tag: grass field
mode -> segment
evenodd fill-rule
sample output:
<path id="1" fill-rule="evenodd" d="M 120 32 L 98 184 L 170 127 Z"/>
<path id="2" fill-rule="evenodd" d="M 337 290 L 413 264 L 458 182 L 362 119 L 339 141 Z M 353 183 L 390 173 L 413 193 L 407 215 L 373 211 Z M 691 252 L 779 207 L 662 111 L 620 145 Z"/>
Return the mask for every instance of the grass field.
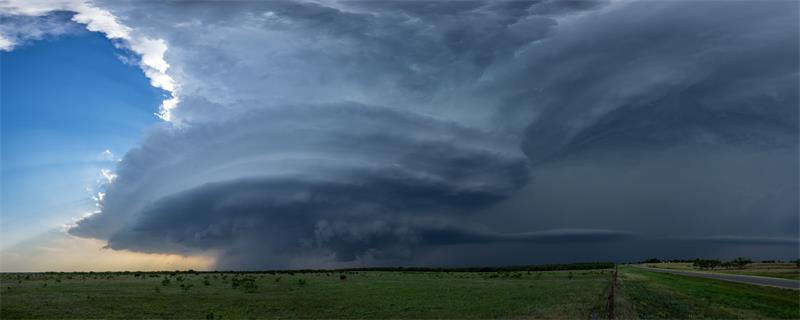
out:
<path id="1" fill-rule="evenodd" d="M 588 319 L 595 315 L 602 319 L 606 314 L 606 295 L 612 276 L 610 270 L 466 272 L 382 271 L 318 272 L 284 274 L 262 273 L 65 273 L 3 274 L 0 278 L 0 319 L 39 318 L 54 319 L 119 318 L 241 319 L 246 318 L 391 318 L 416 319 L 447 318 L 451 319 L 528 318 Z M 653 272 L 633 267 L 620 266 L 615 298 L 616 319 L 687 319 L 691 318 L 760 319 L 800 319 L 800 292 L 791 290 Z"/>
<path id="2" fill-rule="evenodd" d="M 748 275 L 800 280 L 800 269 L 796 267 L 796 264 L 790 263 L 752 263 L 747 265 L 742 269 L 722 269 L 724 268 L 707 269 L 701 270 L 704 272 L 711 272 Z M 651 267 L 684 270 L 700 270 L 692 267 L 692 263 L 681 263 L 672 262 L 668 263 L 648 263 L 644 265 Z"/>
<path id="3" fill-rule="evenodd" d="M 605 302 L 605 292 L 611 277 L 611 270 L 577 270 L 538 272 L 364 272 L 346 273 L 343 281 L 341 273 L 249 274 L 220 273 L 136 274 L 36 274 L 25 280 L 25 275 L 3 274 L 0 294 L 0 319 L 27 318 L 211 318 L 215 319 L 264 318 L 563 318 L 588 319 L 593 312 L 601 313 Z"/>
<path id="4" fill-rule="evenodd" d="M 636 318 L 685 319 L 689 318 L 760 319 L 769 318 L 796 319 L 800 318 L 800 291 L 759 286 L 716 280 L 652 272 L 632 267 L 620 267 L 620 298 L 618 307 L 619 318 Z"/>

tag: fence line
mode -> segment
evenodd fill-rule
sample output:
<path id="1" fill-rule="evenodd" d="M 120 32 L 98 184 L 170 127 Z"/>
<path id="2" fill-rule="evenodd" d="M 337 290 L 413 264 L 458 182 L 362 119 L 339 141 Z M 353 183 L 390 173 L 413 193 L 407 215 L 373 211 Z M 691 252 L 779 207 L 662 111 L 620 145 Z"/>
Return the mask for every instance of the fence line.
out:
<path id="1" fill-rule="evenodd" d="M 607 306 L 608 316 L 607 314 L 608 319 L 614 319 L 614 302 L 615 288 L 617 285 L 617 278 L 618 272 L 616 264 L 614 269 L 612 277 L 611 284 L 608 291 L 608 297 Z"/>

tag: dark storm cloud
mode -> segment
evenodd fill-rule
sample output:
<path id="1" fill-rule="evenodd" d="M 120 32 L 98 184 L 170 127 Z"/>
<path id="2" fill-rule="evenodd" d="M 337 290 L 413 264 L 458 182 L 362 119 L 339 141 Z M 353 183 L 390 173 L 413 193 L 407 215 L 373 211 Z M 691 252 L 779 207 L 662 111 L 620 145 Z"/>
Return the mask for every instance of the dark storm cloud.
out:
<path id="1" fill-rule="evenodd" d="M 168 41 L 167 61 L 182 101 L 173 113 L 179 125 L 157 128 L 119 164 L 117 181 L 109 185 L 102 212 L 79 222 L 71 233 L 108 240 L 110 248 L 152 252 L 220 251 L 219 267 L 324 266 L 345 261 L 372 263 L 484 264 L 644 258 L 656 255 L 790 257 L 796 254 L 798 231 L 798 4 L 794 2 L 647 1 L 618 3 L 601 1 L 459 2 L 267 2 L 236 3 L 108 3 L 110 8 L 138 32 Z"/>
<path id="2" fill-rule="evenodd" d="M 701 243 L 739 244 L 750 245 L 769 245 L 767 246 L 775 245 L 797 247 L 800 243 L 800 239 L 794 238 L 757 237 L 729 236 L 672 236 L 666 238 L 673 240 L 687 241 Z"/>
<path id="3" fill-rule="evenodd" d="M 403 248 L 413 245 L 427 245 L 425 235 L 434 230 L 421 228 L 423 219 L 458 225 L 459 218 L 503 199 L 527 182 L 528 165 L 512 137 L 484 132 L 433 119 L 383 108 L 351 104 L 339 104 L 311 107 L 295 106 L 289 109 L 263 109 L 229 122 L 184 128 L 163 128 L 153 132 L 140 148 L 129 152 L 118 167 L 118 179 L 108 188 L 101 213 L 82 220 L 70 231 L 76 235 L 107 239 L 110 248 L 141 251 L 186 253 L 192 250 L 225 249 L 238 246 L 240 242 L 259 243 L 265 252 L 285 253 L 304 248 L 303 244 L 315 244 L 312 248 L 332 249 L 338 260 L 351 260 L 369 250 L 379 250 L 386 244 Z"/>
<path id="4" fill-rule="evenodd" d="M 520 90 L 507 101 L 511 114 L 519 114 L 528 102 L 544 105 L 526 128 L 522 148 L 534 165 L 531 187 L 524 190 L 504 208 L 518 213 L 506 225 L 541 223 L 560 225 L 581 221 L 591 226 L 633 229 L 652 236 L 690 233 L 700 237 L 712 234 L 734 234 L 755 239 L 765 237 L 798 238 L 798 17 L 793 13 L 798 4 L 745 2 L 701 2 L 693 4 L 691 13 L 686 13 L 684 3 L 649 2 L 626 4 L 600 15 L 586 16 L 547 41 L 527 48 L 516 66 L 521 72 L 508 71 L 509 79 L 498 83 L 497 90 L 509 90 L 502 83 L 536 83 L 538 90 Z M 796 255 L 797 245 L 784 247 L 782 256 Z M 658 252 L 669 245 L 660 244 L 640 251 Z M 545 212 L 549 214 L 527 216 L 522 212 Z M 761 254 L 751 248 L 740 254 Z M 745 243 L 729 241 L 729 245 Z"/>

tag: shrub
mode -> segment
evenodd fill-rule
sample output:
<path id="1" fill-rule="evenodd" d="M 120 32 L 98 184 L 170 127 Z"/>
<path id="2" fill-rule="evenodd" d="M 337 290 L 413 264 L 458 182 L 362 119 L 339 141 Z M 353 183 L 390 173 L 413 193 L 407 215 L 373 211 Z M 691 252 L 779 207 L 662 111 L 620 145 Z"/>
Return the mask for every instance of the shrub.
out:
<path id="1" fill-rule="evenodd" d="M 209 282 L 211 281 L 205 280 L 204 279 L 203 284 L 206 286 L 210 286 L 211 283 Z"/>
<path id="2" fill-rule="evenodd" d="M 343 274 L 340 275 L 340 280 L 347 280 L 347 276 Z"/>
<path id="3" fill-rule="evenodd" d="M 163 285 L 161 286 L 166 286 L 170 285 L 170 280 L 168 278 L 164 278 L 161 283 Z"/>
<path id="4" fill-rule="evenodd" d="M 234 277 L 231 281 L 232 288 L 236 289 L 241 286 L 244 290 L 246 292 L 250 293 L 255 292 L 258 288 L 254 278 L 238 278 Z"/>
<path id="5" fill-rule="evenodd" d="M 693 262 L 693 267 L 698 267 L 696 268 L 704 269 L 708 268 L 713 269 L 717 267 L 722 265 L 722 264 L 719 260 L 701 259 L 695 259 Z"/>
<path id="6" fill-rule="evenodd" d="M 244 282 L 243 287 L 244 291 L 247 293 L 253 293 L 257 291 L 258 287 L 255 281 L 251 280 L 249 281 Z"/>
<path id="7" fill-rule="evenodd" d="M 304 286 L 306 284 L 306 280 L 301 278 L 302 279 L 298 279 L 297 283 L 299 284 L 297 285 Z"/>

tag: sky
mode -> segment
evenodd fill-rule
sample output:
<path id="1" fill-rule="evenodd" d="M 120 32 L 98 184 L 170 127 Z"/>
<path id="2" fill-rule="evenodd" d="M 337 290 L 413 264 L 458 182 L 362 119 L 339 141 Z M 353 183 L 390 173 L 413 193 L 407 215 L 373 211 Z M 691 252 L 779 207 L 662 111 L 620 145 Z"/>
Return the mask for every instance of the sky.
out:
<path id="1" fill-rule="evenodd" d="M 650 258 L 797 259 L 800 249 L 800 215 L 798 201 L 798 62 L 800 6 L 796 1 L 319 1 L 174 2 L 78 0 L 26 1 L 4 0 L 0 2 L 0 105 L 2 109 L 2 238 L 0 268 L 4 271 L 323 268 L 379 266 L 480 266 L 587 261 L 636 261 Z"/>

